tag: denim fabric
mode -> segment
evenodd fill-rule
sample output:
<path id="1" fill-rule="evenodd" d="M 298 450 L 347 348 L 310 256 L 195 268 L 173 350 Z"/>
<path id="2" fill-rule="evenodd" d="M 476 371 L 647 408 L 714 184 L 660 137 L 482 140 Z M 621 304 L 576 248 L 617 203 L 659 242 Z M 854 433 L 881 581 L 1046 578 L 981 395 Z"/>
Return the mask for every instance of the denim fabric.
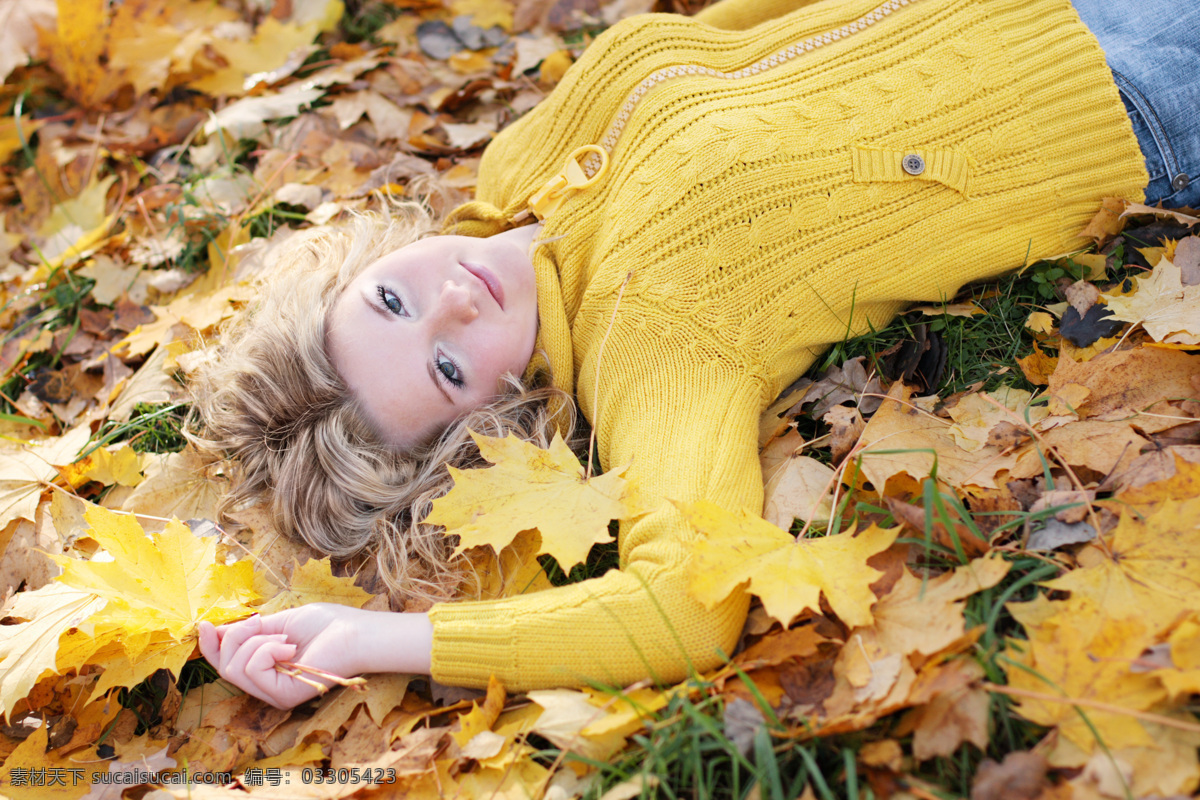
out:
<path id="1" fill-rule="evenodd" d="M 1146 191 L 1148 205 L 1162 201 L 1166 207 L 1200 207 L 1200 4 L 1192 0 L 1072 0 L 1075 9 L 1102 46 L 1142 149 L 1151 181 Z"/>

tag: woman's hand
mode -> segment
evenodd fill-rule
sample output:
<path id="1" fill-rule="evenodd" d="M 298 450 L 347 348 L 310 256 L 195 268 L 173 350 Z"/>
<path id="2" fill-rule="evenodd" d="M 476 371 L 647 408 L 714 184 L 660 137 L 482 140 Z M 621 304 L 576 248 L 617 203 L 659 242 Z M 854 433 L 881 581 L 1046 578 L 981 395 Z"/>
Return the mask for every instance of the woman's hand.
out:
<path id="1" fill-rule="evenodd" d="M 217 668 L 220 675 L 240 689 L 278 708 L 290 708 L 319 694 L 315 687 L 275 669 L 279 662 L 289 662 L 345 678 L 368 672 L 429 672 L 432 631 L 427 615 L 368 611 L 332 604 L 317 603 L 266 616 L 256 616 L 218 628 L 204 621 L 199 626 L 199 643 L 202 654 Z M 312 673 L 301 671 L 306 680 L 333 686 Z"/>

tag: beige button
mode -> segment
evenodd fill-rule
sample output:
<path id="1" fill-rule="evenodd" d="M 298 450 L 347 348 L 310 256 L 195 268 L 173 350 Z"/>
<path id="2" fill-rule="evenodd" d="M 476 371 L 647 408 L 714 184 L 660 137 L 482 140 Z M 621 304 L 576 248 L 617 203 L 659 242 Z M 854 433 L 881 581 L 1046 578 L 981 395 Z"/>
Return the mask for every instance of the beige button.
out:
<path id="1" fill-rule="evenodd" d="M 919 175 L 925 171 L 925 163 L 922 157 L 916 154 L 909 154 L 904 156 L 902 163 L 902 167 L 907 174 L 914 175 Z"/>

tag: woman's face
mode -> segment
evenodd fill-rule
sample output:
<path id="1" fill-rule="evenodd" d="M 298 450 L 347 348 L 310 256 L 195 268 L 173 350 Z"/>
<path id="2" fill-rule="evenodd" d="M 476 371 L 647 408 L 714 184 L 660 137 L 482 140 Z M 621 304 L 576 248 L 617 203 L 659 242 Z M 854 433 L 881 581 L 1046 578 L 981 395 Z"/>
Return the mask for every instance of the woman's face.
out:
<path id="1" fill-rule="evenodd" d="M 528 252 L 535 230 L 528 226 L 488 238 L 437 236 L 417 241 L 387 255 L 367 267 L 345 290 L 332 309 L 328 338 L 331 356 L 340 375 L 363 405 L 370 418 L 390 443 L 407 448 L 424 442 L 473 409 L 497 397 L 500 378 L 510 372 L 520 376 L 532 357 L 538 325 L 535 276 Z"/>

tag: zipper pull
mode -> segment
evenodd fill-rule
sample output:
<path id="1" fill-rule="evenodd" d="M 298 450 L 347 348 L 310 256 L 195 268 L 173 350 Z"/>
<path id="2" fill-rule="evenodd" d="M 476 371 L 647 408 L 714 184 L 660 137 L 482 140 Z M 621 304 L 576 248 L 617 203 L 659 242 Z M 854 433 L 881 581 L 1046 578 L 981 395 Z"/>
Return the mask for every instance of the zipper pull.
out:
<path id="1" fill-rule="evenodd" d="M 534 215 L 540 220 L 544 220 L 554 213 L 569 195 L 587 188 L 594 184 L 605 174 L 609 162 L 607 151 L 597 145 L 592 144 L 577 148 L 568 158 L 562 171 L 549 180 L 529 198 L 528 204 Z M 601 164 L 589 178 L 580 162 L 589 155 L 598 155 Z"/>

